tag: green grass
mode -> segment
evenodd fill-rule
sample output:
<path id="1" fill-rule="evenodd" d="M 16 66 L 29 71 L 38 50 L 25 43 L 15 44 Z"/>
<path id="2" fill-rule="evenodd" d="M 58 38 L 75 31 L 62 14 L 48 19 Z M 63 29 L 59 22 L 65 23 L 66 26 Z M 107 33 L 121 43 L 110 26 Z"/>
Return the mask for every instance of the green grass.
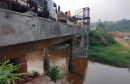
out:
<path id="1" fill-rule="evenodd" d="M 88 59 L 93 60 L 99 62 L 108 64 L 120 67 L 128 67 L 130 64 L 130 50 L 125 49 L 122 45 L 115 40 L 114 37 L 112 37 L 109 33 L 105 33 L 99 30 L 96 30 L 93 32 L 98 31 L 106 38 L 108 38 L 107 40 L 110 44 L 110 46 L 107 46 L 107 47 L 101 44 L 102 43 L 98 40 L 96 40 L 95 41 L 94 36 L 97 37 L 97 33 L 96 35 L 92 33 L 90 35 L 94 37 L 90 37 L 90 41 L 88 53 Z M 127 51 L 125 53 L 121 52 L 123 51 Z"/>
<path id="2" fill-rule="evenodd" d="M 130 53 L 129 52 L 125 53 L 121 52 L 123 50 L 119 48 L 114 46 L 104 47 L 99 46 L 101 47 L 97 46 L 99 47 L 92 47 L 90 46 L 88 53 L 88 59 L 93 60 L 99 62 L 105 63 L 120 67 L 128 67 L 130 60 Z"/>

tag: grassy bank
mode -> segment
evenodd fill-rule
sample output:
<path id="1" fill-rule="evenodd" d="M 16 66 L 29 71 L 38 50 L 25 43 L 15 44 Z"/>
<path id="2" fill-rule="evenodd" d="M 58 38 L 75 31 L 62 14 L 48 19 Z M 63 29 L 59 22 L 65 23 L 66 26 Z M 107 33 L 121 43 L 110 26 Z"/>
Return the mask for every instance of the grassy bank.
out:
<path id="1" fill-rule="evenodd" d="M 112 36 L 107 32 L 103 32 L 99 30 L 95 30 L 91 32 L 90 35 L 90 45 L 88 53 L 88 59 L 103 63 L 105 63 L 116 66 L 121 67 L 128 67 L 130 63 L 130 50 L 125 49 L 122 45 L 115 40 L 113 36 Z M 109 46 L 107 45 L 109 42 Z M 103 37 L 100 36 L 102 35 Z M 103 39 L 105 40 L 102 40 Z M 126 52 L 123 52 L 124 51 Z"/>

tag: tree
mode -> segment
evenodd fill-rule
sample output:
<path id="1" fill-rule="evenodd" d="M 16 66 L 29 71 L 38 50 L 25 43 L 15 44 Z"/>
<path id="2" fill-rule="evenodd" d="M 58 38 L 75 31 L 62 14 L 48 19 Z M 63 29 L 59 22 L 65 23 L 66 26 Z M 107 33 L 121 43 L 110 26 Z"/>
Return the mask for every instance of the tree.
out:
<path id="1" fill-rule="evenodd" d="M 101 19 L 98 19 L 98 22 L 101 22 Z"/>
<path id="2" fill-rule="evenodd" d="M 98 22 L 96 26 L 97 29 L 106 29 L 106 27 L 102 22 Z"/>
<path id="3" fill-rule="evenodd" d="M 130 32 L 130 20 L 123 19 L 123 20 L 118 21 L 112 24 L 110 24 L 107 26 L 107 30 L 109 30 L 110 26 L 112 28 L 112 32 L 118 31 L 121 32 Z"/>

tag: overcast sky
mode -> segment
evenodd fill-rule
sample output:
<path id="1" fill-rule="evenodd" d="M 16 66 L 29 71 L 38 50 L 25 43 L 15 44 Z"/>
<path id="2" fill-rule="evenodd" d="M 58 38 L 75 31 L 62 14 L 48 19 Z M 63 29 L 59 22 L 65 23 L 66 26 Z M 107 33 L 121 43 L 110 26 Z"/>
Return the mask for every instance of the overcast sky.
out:
<path id="1" fill-rule="evenodd" d="M 89 7 L 90 8 L 90 12 L 91 22 L 97 22 L 99 18 L 100 19 L 102 20 L 100 21 L 115 21 L 123 19 L 130 19 L 130 0 L 52 0 L 58 4 L 56 5 L 60 5 L 61 9 L 63 12 L 71 10 L 70 11 L 73 16 L 76 13 L 74 12 L 80 9 L 85 7 Z"/>

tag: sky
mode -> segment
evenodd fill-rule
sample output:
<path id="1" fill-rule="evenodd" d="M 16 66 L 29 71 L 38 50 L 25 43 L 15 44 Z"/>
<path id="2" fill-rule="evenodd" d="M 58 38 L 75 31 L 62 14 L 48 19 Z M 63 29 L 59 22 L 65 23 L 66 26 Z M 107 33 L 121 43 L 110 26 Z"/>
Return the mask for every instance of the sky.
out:
<path id="1" fill-rule="evenodd" d="M 60 5 L 61 11 L 66 12 L 64 11 L 69 11 L 70 9 L 71 15 L 74 15 L 76 11 L 80 9 L 85 7 L 89 7 L 90 9 L 90 14 L 91 22 L 97 22 L 99 18 L 100 20 L 101 18 L 102 23 L 104 21 L 116 21 L 124 19 L 129 19 L 130 21 L 130 0 L 52 0 L 56 3 L 58 4 L 56 5 Z"/>

